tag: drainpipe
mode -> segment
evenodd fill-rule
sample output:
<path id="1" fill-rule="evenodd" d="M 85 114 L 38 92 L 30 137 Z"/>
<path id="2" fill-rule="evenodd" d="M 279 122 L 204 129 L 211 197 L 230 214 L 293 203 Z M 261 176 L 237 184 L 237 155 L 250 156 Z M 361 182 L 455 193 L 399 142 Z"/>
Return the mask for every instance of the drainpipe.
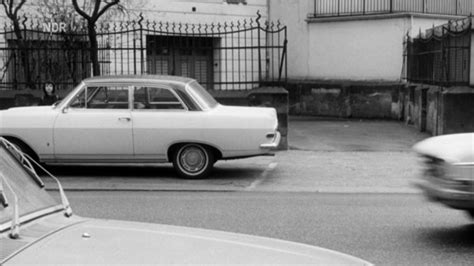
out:
<path id="1" fill-rule="evenodd" d="M 266 3 L 267 7 L 267 13 L 268 21 L 272 21 L 271 14 L 270 9 L 271 11 L 270 4 L 270 0 L 265 1 L 268 3 Z"/>

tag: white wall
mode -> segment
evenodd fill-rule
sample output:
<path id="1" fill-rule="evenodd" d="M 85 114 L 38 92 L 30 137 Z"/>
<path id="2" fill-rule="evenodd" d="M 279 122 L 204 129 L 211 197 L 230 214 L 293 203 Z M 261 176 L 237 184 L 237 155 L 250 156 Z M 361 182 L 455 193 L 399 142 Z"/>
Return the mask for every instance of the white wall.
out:
<path id="1" fill-rule="evenodd" d="M 409 30 L 413 36 L 428 28 L 446 23 L 452 17 L 420 16 L 411 16 L 407 14 L 374 17 L 362 16 L 355 18 L 313 19 L 307 20 L 308 14 L 312 13 L 314 8 L 314 0 L 270 0 L 269 16 L 270 20 L 280 20 L 288 26 L 288 59 L 288 73 L 290 79 L 326 79 L 349 80 L 370 80 L 399 81 L 402 75 L 403 65 L 403 40 Z"/>
<path id="2" fill-rule="evenodd" d="M 161 20 L 173 22 L 196 23 L 206 23 L 242 20 L 246 18 L 256 18 L 257 14 L 257 11 L 260 11 L 263 20 L 267 18 L 267 0 L 247 0 L 247 5 L 239 4 L 227 4 L 226 1 L 220 0 L 201 0 L 197 1 L 187 0 L 134 0 L 143 2 L 143 6 L 135 7 L 130 11 L 137 13 L 143 12 L 145 17 L 154 20 Z M 196 11 L 192 11 L 194 6 Z"/>
<path id="3" fill-rule="evenodd" d="M 268 11 L 267 6 L 267 0 L 246 0 L 246 4 L 229 4 L 224 0 L 130 0 L 123 3 L 130 15 L 136 15 L 140 13 L 144 13 L 145 17 L 154 20 L 158 20 L 162 19 L 168 21 L 200 23 L 214 22 L 236 20 L 249 17 L 256 17 L 257 10 L 261 12 L 263 19 L 267 18 Z M 43 12 L 38 1 L 28 1 L 21 9 L 20 14 L 25 14 L 29 17 L 34 16 L 44 16 Z M 0 20 L 2 21 L 6 18 L 3 7 L 0 7 Z M 65 5 L 72 8 L 72 4 Z"/>
<path id="4" fill-rule="evenodd" d="M 310 60 L 309 55 L 309 24 L 305 21 L 308 13 L 310 13 L 313 8 L 313 0 L 270 0 L 269 13 L 269 20 L 274 21 L 280 20 L 288 29 L 287 33 L 288 35 L 288 74 L 289 78 L 302 79 L 310 77 L 309 68 L 309 64 Z"/>
<path id="5" fill-rule="evenodd" d="M 310 23 L 309 27 L 310 43 L 310 59 L 309 68 L 311 77 L 321 79 L 375 80 L 399 80 L 402 68 L 403 38 L 407 28 L 406 21 L 402 19 L 395 19 L 393 20 L 366 20 L 345 22 Z"/>

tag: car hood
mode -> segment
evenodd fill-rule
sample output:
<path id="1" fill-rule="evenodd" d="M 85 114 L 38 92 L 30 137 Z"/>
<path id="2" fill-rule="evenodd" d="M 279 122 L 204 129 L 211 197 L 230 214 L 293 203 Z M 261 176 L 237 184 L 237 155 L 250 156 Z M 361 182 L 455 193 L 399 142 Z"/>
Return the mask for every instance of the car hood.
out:
<path id="1" fill-rule="evenodd" d="M 414 145 L 413 149 L 418 153 L 442 159 L 450 163 L 470 163 L 474 162 L 474 133 L 463 133 L 461 134 L 455 134 L 445 135 L 429 138 L 418 143 Z"/>
<path id="2" fill-rule="evenodd" d="M 6 110 L 3 110 L 3 112 L 8 113 L 23 113 L 21 114 L 30 113 L 34 113 L 41 112 L 45 111 L 52 110 L 52 106 L 28 106 L 26 107 L 16 107 L 10 108 Z"/>
<path id="3" fill-rule="evenodd" d="M 224 232 L 163 225 L 116 221 L 94 220 L 85 220 L 57 231 L 39 240 L 11 258 L 8 263 L 17 264 L 25 264 L 34 263 L 64 265 L 65 264 L 169 264 L 173 263 L 188 264 L 230 264 L 245 263 L 260 264 L 264 263 L 273 264 L 281 263 L 286 264 L 295 263 L 361 265 L 370 265 L 370 263 L 351 256 L 317 247 L 274 239 Z"/>

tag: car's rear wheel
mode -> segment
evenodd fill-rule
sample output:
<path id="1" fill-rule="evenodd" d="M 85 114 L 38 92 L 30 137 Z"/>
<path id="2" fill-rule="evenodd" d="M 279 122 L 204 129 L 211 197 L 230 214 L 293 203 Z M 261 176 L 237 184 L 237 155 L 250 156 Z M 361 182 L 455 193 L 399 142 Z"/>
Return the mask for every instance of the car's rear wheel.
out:
<path id="1" fill-rule="evenodd" d="M 173 165 L 178 174 L 182 177 L 187 178 L 191 178 L 195 179 L 207 177 L 213 166 L 214 159 L 214 155 L 212 151 L 208 148 L 200 144 L 184 144 L 176 149 L 173 155 Z"/>

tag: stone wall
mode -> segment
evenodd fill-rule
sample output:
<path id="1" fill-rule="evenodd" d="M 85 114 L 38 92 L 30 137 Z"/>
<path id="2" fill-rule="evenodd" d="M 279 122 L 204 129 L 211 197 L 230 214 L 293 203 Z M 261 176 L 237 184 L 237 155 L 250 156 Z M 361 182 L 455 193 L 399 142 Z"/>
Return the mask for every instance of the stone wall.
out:
<path id="1" fill-rule="evenodd" d="M 365 83 L 359 82 L 355 83 L 340 81 L 291 81 L 287 87 L 289 92 L 290 106 L 289 112 L 293 115 L 307 115 L 337 117 L 373 118 L 396 119 L 400 119 L 401 106 L 402 100 L 400 96 L 403 85 L 395 83 Z"/>
<path id="2" fill-rule="evenodd" d="M 447 91 L 441 92 L 442 104 L 441 124 L 439 124 L 439 130 L 441 134 L 447 134 L 463 132 L 474 132 L 474 88 L 454 88 Z"/>
<path id="3" fill-rule="evenodd" d="M 425 131 L 433 135 L 437 135 L 468 132 L 474 132 L 474 87 L 454 87 L 448 88 L 418 84 L 407 86 L 407 91 L 414 95 L 414 101 L 412 102 L 405 96 L 404 106 L 410 106 L 410 110 L 404 111 L 404 120 L 409 123 L 413 123 L 420 131 Z"/>

